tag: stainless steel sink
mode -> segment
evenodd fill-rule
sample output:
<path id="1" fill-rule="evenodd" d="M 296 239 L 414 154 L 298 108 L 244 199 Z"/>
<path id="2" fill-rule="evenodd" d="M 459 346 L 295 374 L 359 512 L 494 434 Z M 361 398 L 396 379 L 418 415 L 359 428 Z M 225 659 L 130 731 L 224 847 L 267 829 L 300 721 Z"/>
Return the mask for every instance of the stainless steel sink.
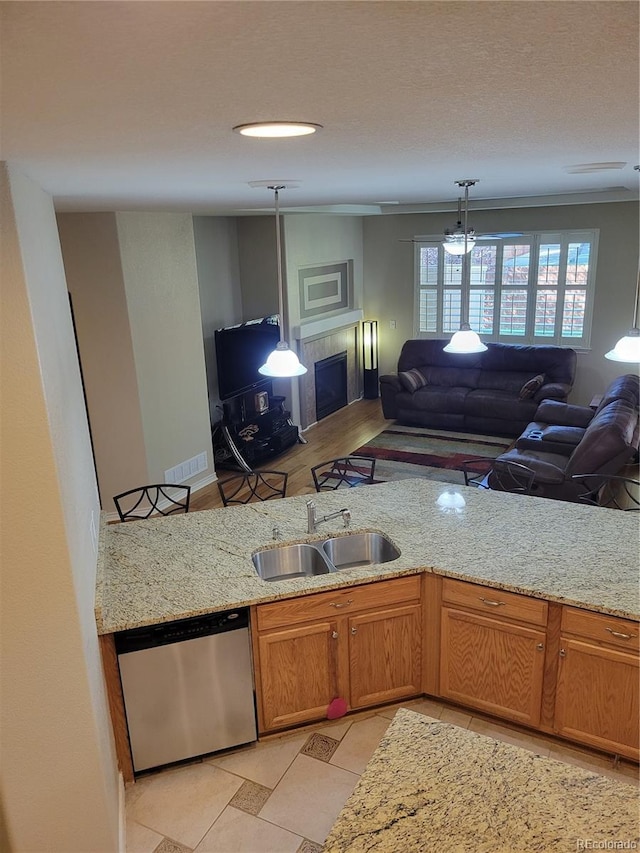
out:
<path id="1" fill-rule="evenodd" d="M 330 569 L 329 563 L 321 550 L 313 545 L 301 543 L 276 547 L 254 553 L 252 559 L 258 575 L 265 581 L 278 581 L 329 573 Z"/>
<path id="2" fill-rule="evenodd" d="M 400 555 L 400 550 L 383 534 L 375 532 L 367 532 L 330 538 L 322 543 L 322 549 L 333 565 L 337 570 L 354 567 L 360 567 L 376 563 L 385 563 L 397 559 Z"/>

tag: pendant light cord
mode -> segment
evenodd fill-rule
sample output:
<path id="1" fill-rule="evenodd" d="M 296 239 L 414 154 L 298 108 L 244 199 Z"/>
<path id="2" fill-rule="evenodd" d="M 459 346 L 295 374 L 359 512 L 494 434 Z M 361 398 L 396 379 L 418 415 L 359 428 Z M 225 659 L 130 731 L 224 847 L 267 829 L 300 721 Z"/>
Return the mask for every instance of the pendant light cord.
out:
<path id="1" fill-rule="evenodd" d="M 468 257 L 467 255 L 468 247 L 468 202 L 469 184 L 465 183 L 464 229 L 464 252 L 462 260 L 461 307 L 460 328 L 464 329 L 470 326 L 467 316 L 469 307 L 468 302 L 470 298 L 470 289 L 467 285 Z"/>
<path id="2" fill-rule="evenodd" d="M 638 328 L 638 315 L 640 299 L 640 257 L 639 259 L 639 264 L 637 282 L 636 286 L 635 301 L 633 317 L 633 328 L 636 329 Z"/>
<path id="3" fill-rule="evenodd" d="M 275 200 L 276 245 L 277 280 L 278 286 L 279 324 L 279 336 L 281 344 L 284 340 L 283 292 L 282 259 L 280 221 L 279 206 L 279 190 L 284 187 L 276 185 L 270 188 L 274 190 Z"/>

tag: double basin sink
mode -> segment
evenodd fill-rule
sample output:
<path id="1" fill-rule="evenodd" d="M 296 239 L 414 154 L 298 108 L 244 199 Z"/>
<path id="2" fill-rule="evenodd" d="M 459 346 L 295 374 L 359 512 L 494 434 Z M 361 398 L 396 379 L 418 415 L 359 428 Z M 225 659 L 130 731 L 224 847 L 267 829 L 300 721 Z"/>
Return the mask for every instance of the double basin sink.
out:
<path id="1" fill-rule="evenodd" d="M 278 581 L 330 573 L 348 568 L 362 567 L 377 563 L 387 563 L 400 557 L 400 551 L 384 534 L 376 532 L 364 532 L 333 537 L 313 543 L 302 543 L 278 546 L 253 553 L 252 559 L 257 573 L 264 581 Z"/>

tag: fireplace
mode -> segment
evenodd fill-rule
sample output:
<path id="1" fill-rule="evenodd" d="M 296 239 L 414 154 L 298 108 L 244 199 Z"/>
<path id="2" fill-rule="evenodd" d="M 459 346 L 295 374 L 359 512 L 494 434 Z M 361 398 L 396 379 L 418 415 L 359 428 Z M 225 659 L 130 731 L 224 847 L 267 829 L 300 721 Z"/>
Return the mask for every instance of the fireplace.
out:
<path id="1" fill-rule="evenodd" d="M 314 366 L 315 376 L 315 389 L 316 419 L 319 420 L 346 406 L 348 402 L 347 391 L 347 352 L 346 350 L 316 362 Z"/>

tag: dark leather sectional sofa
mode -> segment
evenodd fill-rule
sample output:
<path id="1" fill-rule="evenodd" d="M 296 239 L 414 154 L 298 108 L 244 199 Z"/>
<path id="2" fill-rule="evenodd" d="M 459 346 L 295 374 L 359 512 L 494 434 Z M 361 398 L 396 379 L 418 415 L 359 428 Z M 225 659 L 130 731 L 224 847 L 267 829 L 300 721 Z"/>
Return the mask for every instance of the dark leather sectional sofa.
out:
<path id="1" fill-rule="evenodd" d="M 413 339 L 405 342 L 400 353 L 397 374 L 380 376 L 380 389 L 384 416 L 402 424 L 452 430 L 518 436 L 534 418 L 539 404 L 544 400 L 566 401 L 575 377 L 576 355 L 575 350 L 551 346 L 530 346 L 490 343 L 485 353 L 461 355 L 444 352 L 447 340 Z M 526 395 L 523 389 L 529 383 Z"/>
<path id="2" fill-rule="evenodd" d="M 640 381 L 638 375 L 626 374 L 615 379 L 607 389 L 596 409 L 571 405 L 550 400 L 540 403 L 533 420 L 517 440 L 514 448 L 499 456 L 494 464 L 498 472 L 511 462 L 523 464 L 534 471 L 533 495 L 577 502 L 588 490 L 578 477 L 584 474 L 618 474 L 623 467 L 637 457 L 640 437 L 639 407 L 640 401 Z M 499 476 L 489 476 L 489 486 L 500 489 Z M 589 483 L 591 489 L 598 486 L 598 481 Z"/>

